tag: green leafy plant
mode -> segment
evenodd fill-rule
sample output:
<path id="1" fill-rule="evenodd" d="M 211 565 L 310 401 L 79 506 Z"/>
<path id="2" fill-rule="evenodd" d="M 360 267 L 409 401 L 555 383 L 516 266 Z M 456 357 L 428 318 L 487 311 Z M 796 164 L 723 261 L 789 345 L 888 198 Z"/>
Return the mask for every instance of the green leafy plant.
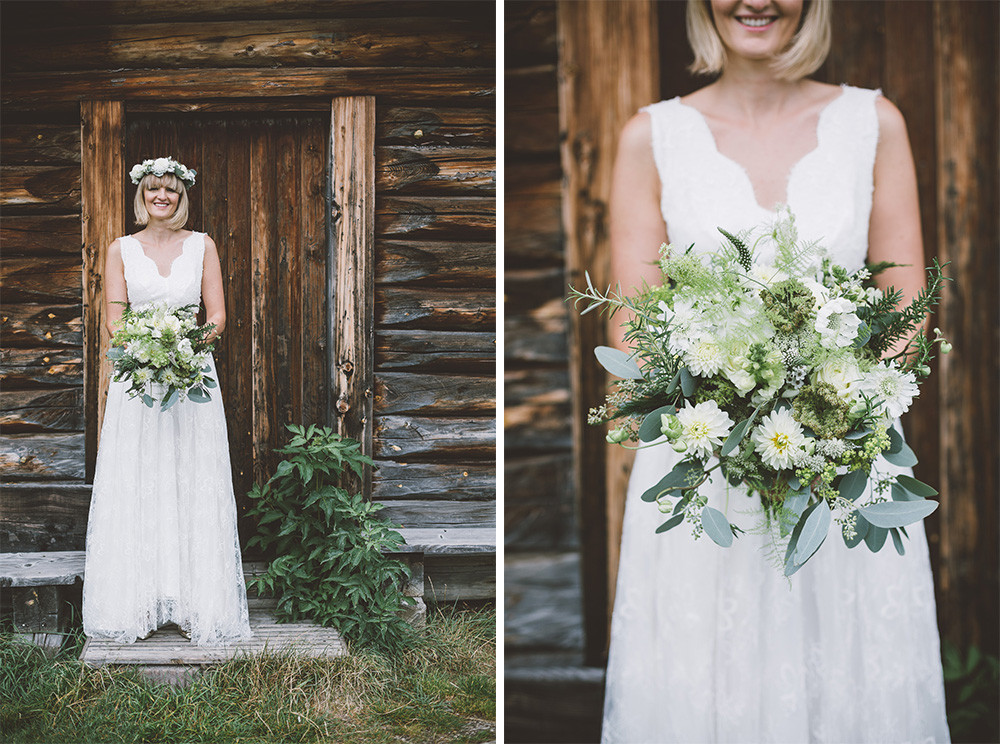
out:
<path id="1" fill-rule="evenodd" d="M 292 437 L 288 445 L 275 451 L 285 456 L 268 482 L 254 487 L 248 495 L 255 501 L 249 513 L 258 520 L 258 531 L 247 546 L 257 545 L 274 556 L 265 573 L 251 582 L 259 593 L 271 592 L 277 599 L 278 621 L 295 622 L 304 618 L 338 629 L 346 641 L 389 651 L 407 644 L 410 626 L 396 614 L 403 606 L 414 602 L 403 594 L 402 584 L 409 571 L 402 561 L 384 555 L 397 549 L 404 539 L 376 514 L 382 505 L 365 499 L 362 493 L 353 493 L 344 485 L 350 472 L 360 477 L 364 466 L 374 463 L 360 451 L 360 443 L 322 427 L 288 425 Z"/>
<path id="2" fill-rule="evenodd" d="M 996 702 L 1000 691 L 1000 660 L 995 656 L 984 654 L 975 646 L 968 647 L 964 652 L 952 642 L 944 641 L 942 645 L 942 657 L 948 721 L 954 742 L 975 742 L 1000 741 L 1000 717 L 997 712 Z"/>

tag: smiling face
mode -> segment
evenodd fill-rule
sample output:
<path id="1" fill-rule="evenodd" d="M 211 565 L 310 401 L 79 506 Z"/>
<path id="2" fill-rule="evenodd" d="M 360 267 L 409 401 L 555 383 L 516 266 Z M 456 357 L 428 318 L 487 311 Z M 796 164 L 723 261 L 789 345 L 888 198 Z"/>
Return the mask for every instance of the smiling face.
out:
<path id="1" fill-rule="evenodd" d="M 146 209 L 151 218 L 164 220 L 170 217 L 176 210 L 181 197 L 176 184 L 170 183 L 169 179 L 152 177 L 143 187 L 143 198 Z"/>
<path id="2" fill-rule="evenodd" d="M 150 174 L 143 177 L 137 188 L 133 204 L 137 225 L 146 225 L 152 222 L 162 222 L 167 228 L 180 229 L 187 223 L 189 212 L 189 202 L 185 186 L 174 174 L 166 174 L 160 177 Z"/>
<path id="3" fill-rule="evenodd" d="M 750 60 L 761 60 L 772 59 L 788 48 L 799 27 L 803 11 L 803 0 L 711 0 L 712 15 L 719 37 L 726 49 L 729 57 L 740 57 Z"/>

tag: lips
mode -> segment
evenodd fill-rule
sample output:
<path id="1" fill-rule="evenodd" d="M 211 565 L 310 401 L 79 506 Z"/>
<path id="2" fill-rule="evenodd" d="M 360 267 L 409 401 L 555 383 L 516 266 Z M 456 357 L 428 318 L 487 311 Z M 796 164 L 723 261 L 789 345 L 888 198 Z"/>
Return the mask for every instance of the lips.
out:
<path id="1" fill-rule="evenodd" d="M 742 15 L 735 18 L 742 25 L 748 28 L 762 28 L 768 26 L 777 20 L 777 16 L 770 15 L 760 16 L 750 16 Z"/>

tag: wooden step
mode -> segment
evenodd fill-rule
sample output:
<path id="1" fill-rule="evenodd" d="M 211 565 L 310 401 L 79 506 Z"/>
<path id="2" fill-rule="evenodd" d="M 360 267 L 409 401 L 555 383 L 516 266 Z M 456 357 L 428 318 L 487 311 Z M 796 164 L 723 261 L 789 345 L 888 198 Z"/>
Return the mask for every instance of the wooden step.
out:
<path id="1" fill-rule="evenodd" d="M 172 627 L 160 629 L 147 639 L 125 644 L 103 639 L 87 639 L 80 657 L 81 661 L 96 667 L 110 665 L 132 668 L 156 684 L 185 685 L 208 666 L 225 662 L 240 655 L 293 652 L 313 657 L 335 657 L 348 653 L 345 645 L 337 630 L 312 623 L 277 623 L 272 610 L 265 608 L 255 608 L 250 611 L 250 625 L 254 637 L 243 641 L 215 645 L 199 646 L 184 638 Z"/>

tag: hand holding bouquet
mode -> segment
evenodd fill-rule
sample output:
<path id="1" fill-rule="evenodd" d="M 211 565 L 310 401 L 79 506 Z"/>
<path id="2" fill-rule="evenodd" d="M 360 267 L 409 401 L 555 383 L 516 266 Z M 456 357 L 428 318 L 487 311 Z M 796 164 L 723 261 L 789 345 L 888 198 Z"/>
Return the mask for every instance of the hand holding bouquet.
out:
<path id="1" fill-rule="evenodd" d="M 209 357 L 215 342 L 205 340 L 215 325 L 198 326 L 196 318 L 197 306 L 191 305 L 173 310 L 163 305 L 134 309 L 126 304 L 123 316 L 111 340 L 112 347 L 106 355 L 114 362 L 114 380 L 130 382 L 128 393 L 130 397 L 140 396 L 145 404 L 151 408 L 158 398 L 163 412 L 180 400 L 186 399 L 196 402 L 208 402 L 211 397 L 207 389 L 217 387 L 217 383 L 210 375 Z"/>
<path id="2" fill-rule="evenodd" d="M 921 331 L 924 318 L 936 304 L 944 278 L 936 261 L 927 287 L 904 309 L 896 289 L 883 293 L 871 283 L 872 275 L 892 264 L 851 272 L 829 261 L 820 245 L 799 242 L 791 213 L 782 213 L 774 224 L 739 236 L 727 234 L 719 252 L 705 253 L 661 247 L 662 286 L 645 287 L 634 296 L 596 290 L 591 283 L 574 297 L 589 302 L 584 311 L 626 309 L 633 315 L 624 325 L 632 354 L 604 346 L 594 350 L 603 367 L 621 379 L 602 407 L 591 411 L 591 423 L 620 422 L 608 435 L 609 442 L 636 440 L 650 446 L 661 437 L 685 458 L 642 497 L 670 515 L 657 532 L 688 522 L 697 538 L 703 533 L 725 548 L 743 531 L 697 492 L 715 469 L 729 482 L 759 494 L 765 523 L 789 577 L 817 551 L 835 520 L 849 548 L 864 543 L 876 553 L 890 537 L 901 554 L 906 525 L 928 516 L 937 506 L 934 489 L 907 475 L 885 476 L 873 469 L 877 456 L 904 468 L 917 462 L 893 423 L 909 407 L 929 369 L 935 343 L 950 348 L 939 333 L 932 343 Z"/>

